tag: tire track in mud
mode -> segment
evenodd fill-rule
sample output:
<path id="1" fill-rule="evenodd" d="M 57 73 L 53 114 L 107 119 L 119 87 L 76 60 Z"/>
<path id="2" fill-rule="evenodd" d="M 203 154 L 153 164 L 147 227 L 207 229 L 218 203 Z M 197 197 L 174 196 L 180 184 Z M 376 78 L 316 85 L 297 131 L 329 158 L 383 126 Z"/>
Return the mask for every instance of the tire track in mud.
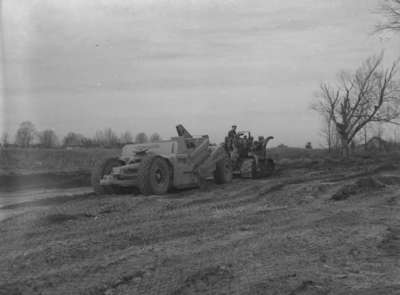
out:
<path id="1" fill-rule="evenodd" d="M 174 210 L 179 210 L 186 207 L 201 205 L 208 205 L 212 203 L 214 207 L 227 208 L 232 208 L 258 201 L 271 193 L 278 192 L 284 189 L 288 186 L 296 184 L 302 184 L 329 179 L 329 176 L 323 175 L 318 175 L 309 177 L 305 176 L 298 177 L 286 176 L 282 179 L 277 179 L 276 177 L 257 180 L 247 179 L 238 180 L 231 184 L 228 184 L 221 188 L 215 185 L 210 185 L 211 188 L 207 191 L 191 191 L 190 194 L 186 195 L 179 194 L 178 200 L 174 198 L 174 195 L 167 195 L 166 199 L 177 201 L 167 209 Z"/>

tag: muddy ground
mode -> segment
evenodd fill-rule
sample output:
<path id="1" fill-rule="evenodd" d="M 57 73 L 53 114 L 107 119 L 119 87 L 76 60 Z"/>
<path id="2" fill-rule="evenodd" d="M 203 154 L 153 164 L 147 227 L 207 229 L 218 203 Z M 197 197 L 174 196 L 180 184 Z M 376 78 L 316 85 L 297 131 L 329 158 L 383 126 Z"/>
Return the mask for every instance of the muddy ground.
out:
<path id="1" fill-rule="evenodd" d="M 0 294 L 242 294 L 400 294 L 400 162 L 376 162 L 311 165 L 307 168 L 282 168 L 273 178 L 256 180 L 235 179 L 232 184 L 218 186 L 210 183 L 207 188 L 182 191 L 162 196 L 116 195 L 98 197 L 89 192 L 5 204 L 0 211 L 15 212 L 0 222 Z"/>

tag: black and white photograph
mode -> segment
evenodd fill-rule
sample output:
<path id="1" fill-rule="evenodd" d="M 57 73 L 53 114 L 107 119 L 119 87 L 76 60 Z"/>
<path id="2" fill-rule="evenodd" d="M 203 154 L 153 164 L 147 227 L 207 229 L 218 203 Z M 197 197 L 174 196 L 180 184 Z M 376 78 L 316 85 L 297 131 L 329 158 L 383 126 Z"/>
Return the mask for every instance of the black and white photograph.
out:
<path id="1" fill-rule="evenodd" d="M 400 295 L 400 0 L 4 0 L 0 1 L 0 295 L 192 295 Z"/>

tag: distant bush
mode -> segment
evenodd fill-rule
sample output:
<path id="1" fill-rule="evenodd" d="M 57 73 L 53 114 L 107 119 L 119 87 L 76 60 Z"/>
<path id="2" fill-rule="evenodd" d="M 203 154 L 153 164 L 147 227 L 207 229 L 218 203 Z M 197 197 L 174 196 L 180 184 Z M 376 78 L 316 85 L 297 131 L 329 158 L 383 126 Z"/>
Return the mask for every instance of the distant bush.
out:
<path id="1" fill-rule="evenodd" d="M 54 130 L 48 129 L 45 130 L 40 132 L 39 132 L 38 136 L 39 138 L 40 146 L 46 148 L 51 148 L 56 147 L 59 143 L 58 138 Z"/>
<path id="2" fill-rule="evenodd" d="M 135 138 L 135 143 L 145 143 L 149 141 L 148 136 L 143 132 L 139 133 L 138 133 Z"/>
<path id="3" fill-rule="evenodd" d="M 153 133 L 150 137 L 150 142 L 156 142 L 161 140 L 161 136 L 157 133 Z"/>
<path id="4" fill-rule="evenodd" d="M 16 134 L 15 140 L 15 144 L 18 146 L 23 147 L 29 147 L 32 143 L 34 140 L 36 132 L 36 129 L 33 123 L 29 121 L 25 121 L 20 124 Z"/>
<path id="5" fill-rule="evenodd" d="M 105 128 L 107 129 L 96 131 L 95 138 L 94 136 L 94 141 L 98 146 L 103 147 L 111 148 L 112 147 L 118 147 L 119 145 L 119 139 L 115 132 L 110 128 Z"/>
<path id="6" fill-rule="evenodd" d="M 123 133 L 122 133 L 119 139 L 120 146 L 121 145 L 123 145 L 128 144 L 133 142 L 133 138 L 132 134 L 128 131 L 127 131 Z"/>
<path id="7" fill-rule="evenodd" d="M 63 142 L 63 146 L 79 146 L 83 145 L 83 142 L 85 138 L 84 136 L 78 133 L 72 132 L 70 132 L 64 137 Z"/>

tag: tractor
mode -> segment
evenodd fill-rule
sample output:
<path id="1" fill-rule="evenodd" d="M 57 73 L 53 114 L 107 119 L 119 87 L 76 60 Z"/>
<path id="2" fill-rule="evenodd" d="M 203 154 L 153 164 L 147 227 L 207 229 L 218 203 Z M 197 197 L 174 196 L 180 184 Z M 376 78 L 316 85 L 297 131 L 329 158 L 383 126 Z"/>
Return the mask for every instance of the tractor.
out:
<path id="1" fill-rule="evenodd" d="M 267 157 L 267 149 L 266 149 L 268 142 L 275 137 L 271 136 L 265 138 L 259 135 L 258 140 L 255 140 L 250 131 L 241 131 L 233 138 L 226 137 L 224 144 L 225 149 L 230 156 L 233 172 L 233 174 L 244 178 L 252 178 L 254 179 L 269 176 L 275 171 L 275 164 L 273 160 Z"/>
<path id="2" fill-rule="evenodd" d="M 139 144 L 128 144 L 123 147 L 121 155 L 116 158 L 110 158 L 98 163 L 92 173 L 91 179 L 93 188 L 96 194 L 110 194 L 128 190 L 138 189 L 143 195 L 164 194 L 173 188 L 177 189 L 190 188 L 200 186 L 204 180 L 212 177 L 217 184 L 229 183 L 232 179 L 232 169 L 230 159 L 223 146 L 212 145 L 207 135 L 196 137 L 192 136 L 181 124 L 175 127 L 179 136 L 163 141 Z"/>

